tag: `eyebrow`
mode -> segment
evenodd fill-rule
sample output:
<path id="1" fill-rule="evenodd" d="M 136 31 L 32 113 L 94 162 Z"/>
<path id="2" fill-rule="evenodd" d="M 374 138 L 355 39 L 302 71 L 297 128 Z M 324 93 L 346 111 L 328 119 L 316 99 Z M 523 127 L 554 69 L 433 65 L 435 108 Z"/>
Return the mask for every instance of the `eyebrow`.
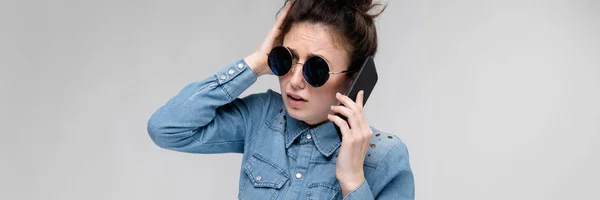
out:
<path id="1" fill-rule="evenodd" d="M 309 58 L 313 56 L 318 56 L 324 59 L 327 63 L 332 63 L 329 60 L 322 55 L 312 53 L 308 53 L 308 56 Z M 290 50 L 294 57 L 295 56 L 296 58 L 300 58 L 299 57 L 296 50 L 288 46 L 287 48 Z"/>

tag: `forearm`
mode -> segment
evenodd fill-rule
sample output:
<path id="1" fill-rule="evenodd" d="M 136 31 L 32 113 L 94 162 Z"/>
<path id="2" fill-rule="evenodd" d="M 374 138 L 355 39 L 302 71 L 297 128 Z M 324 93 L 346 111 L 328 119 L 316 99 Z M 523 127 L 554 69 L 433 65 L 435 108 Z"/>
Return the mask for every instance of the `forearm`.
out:
<path id="1" fill-rule="evenodd" d="M 268 64 L 265 62 L 267 59 L 267 55 L 260 52 L 256 52 L 244 58 L 244 60 L 254 73 L 257 78 L 263 75 L 271 73 L 269 72 L 270 68 L 267 67 Z"/>
<path id="2" fill-rule="evenodd" d="M 159 146 L 172 149 L 187 145 L 193 142 L 192 131 L 196 130 L 202 133 L 202 129 L 214 120 L 217 113 L 217 108 L 232 102 L 236 98 L 245 90 L 256 81 L 256 77 L 242 60 L 238 61 L 222 69 L 215 74 L 199 82 L 194 82 L 187 85 L 175 96 L 170 99 L 166 104 L 162 106 L 153 114 L 148 122 L 148 132 L 153 141 Z M 235 116 L 233 113 L 229 116 Z"/>

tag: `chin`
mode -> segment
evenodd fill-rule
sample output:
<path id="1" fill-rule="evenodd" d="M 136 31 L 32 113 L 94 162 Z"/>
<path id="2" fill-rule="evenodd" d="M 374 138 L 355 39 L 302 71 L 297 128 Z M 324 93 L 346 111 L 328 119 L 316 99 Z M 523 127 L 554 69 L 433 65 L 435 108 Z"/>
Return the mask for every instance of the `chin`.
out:
<path id="1" fill-rule="evenodd" d="M 286 104 L 286 109 L 289 115 L 295 119 L 303 121 L 307 120 L 306 119 L 306 115 L 303 113 L 306 112 L 302 109 L 294 108 Z"/>
<path id="2" fill-rule="evenodd" d="M 286 105 L 286 109 L 289 115 L 295 119 L 301 121 L 302 121 L 310 125 L 317 124 L 328 120 L 327 118 L 320 120 L 314 120 L 318 118 L 312 114 L 310 110 L 293 108 Z"/>
<path id="3" fill-rule="evenodd" d="M 310 122 L 311 120 L 310 110 L 300 108 L 296 108 L 289 106 L 286 103 L 286 109 L 289 115 L 295 119 L 298 120 L 306 122 Z"/>

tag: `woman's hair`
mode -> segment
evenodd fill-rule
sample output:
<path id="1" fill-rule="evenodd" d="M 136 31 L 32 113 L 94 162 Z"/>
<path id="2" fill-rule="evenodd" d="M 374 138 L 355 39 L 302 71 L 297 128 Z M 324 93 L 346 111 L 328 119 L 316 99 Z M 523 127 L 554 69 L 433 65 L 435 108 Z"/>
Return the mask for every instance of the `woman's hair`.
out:
<path id="1" fill-rule="evenodd" d="M 341 37 L 344 47 L 349 51 L 350 63 L 349 70 L 358 70 L 363 61 L 369 56 L 375 56 L 377 49 L 377 34 L 374 19 L 384 11 L 386 6 L 384 6 L 380 11 L 373 14 L 369 14 L 373 8 L 383 6 L 379 3 L 373 3 L 372 0 L 295 0 L 282 25 L 283 35 L 287 34 L 294 23 L 306 22 L 325 25 Z M 286 4 L 291 2 L 286 0 Z M 350 75 L 354 73 L 347 73 Z"/>

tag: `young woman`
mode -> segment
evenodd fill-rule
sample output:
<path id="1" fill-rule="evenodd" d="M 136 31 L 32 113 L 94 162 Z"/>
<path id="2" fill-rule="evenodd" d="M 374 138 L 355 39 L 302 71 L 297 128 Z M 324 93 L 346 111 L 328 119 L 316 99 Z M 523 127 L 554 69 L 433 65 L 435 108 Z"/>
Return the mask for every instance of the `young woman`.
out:
<path id="1" fill-rule="evenodd" d="M 177 151 L 208 154 L 232 152 L 243 153 L 242 167 L 240 171 L 239 199 L 414 199 L 414 183 L 406 146 L 394 135 L 382 132 L 368 125 L 362 111 L 362 91 L 358 95 L 356 103 L 343 94 L 349 87 L 352 77 L 365 57 L 374 55 L 377 49 L 377 35 L 373 20 L 377 15 L 368 14 L 369 10 L 378 6 L 369 0 L 297 0 L 293 2 L 287 2 L 277 20 L 256 52 L 224 68 L 215 74 L 199 82 L 190 83 L 152 115 L 148 123 L 148 131 L 153 141 L 160 147 Z M 281 93 L 270 90 L 241 98 L 237 97 L 260 77 L 269 74 L 278 75 Z M 337 134 L 334 124 L 340 127 L 343 140 Z M 336 112 L 348 118 L 347 122 L 338 117 Z"/>

